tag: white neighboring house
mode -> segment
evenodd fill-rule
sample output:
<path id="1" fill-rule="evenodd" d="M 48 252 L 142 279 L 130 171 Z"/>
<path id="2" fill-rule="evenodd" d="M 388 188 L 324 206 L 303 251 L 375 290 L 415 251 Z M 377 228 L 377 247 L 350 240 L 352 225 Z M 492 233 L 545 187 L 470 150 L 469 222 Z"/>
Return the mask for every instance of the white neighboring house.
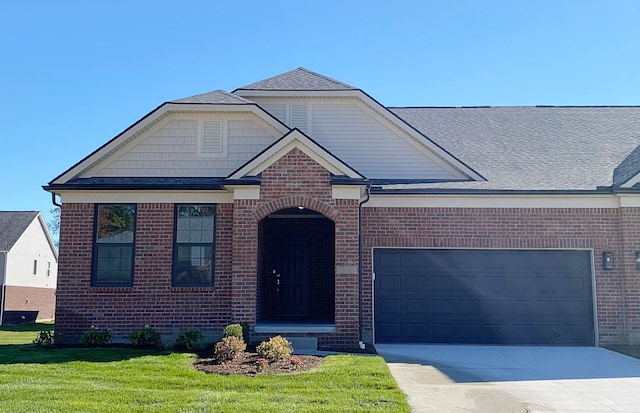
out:
<path id="1" fill-rule="evenodd" d="M 54 319 L 58 263 L 58 253 L 42 215 L 39 211 L 0 211 L 0 324 L 15 324 Z"/>

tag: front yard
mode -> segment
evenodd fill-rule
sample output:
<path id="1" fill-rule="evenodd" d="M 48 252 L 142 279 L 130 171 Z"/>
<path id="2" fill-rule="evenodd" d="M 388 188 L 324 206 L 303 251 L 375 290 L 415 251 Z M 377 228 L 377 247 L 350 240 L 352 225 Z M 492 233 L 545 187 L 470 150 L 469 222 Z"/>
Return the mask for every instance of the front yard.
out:
<path id="1" fill-rule="evenodd" d="M 19 329 L 0 327 L 0 411 L 5 412 L 99 412 L 111 411 L 146 412 L 268 412 L 304 411 L 325 412 L 348 411 L 368 411 L 409 412 L 405 396 L 398 388 L 381 357 L 374 356 L 340 355 L 327 357 L 317 369 L 303 373 L 288 375 L 259 375 L 255 377 L 209 375 L 198 372 L 193 368 L 194 354 L 162 353 L 116 348 L 93 349 L 75 348 L 44 350 L 29 344 L 39 330 L 52 327 L 40 326 Z"/>

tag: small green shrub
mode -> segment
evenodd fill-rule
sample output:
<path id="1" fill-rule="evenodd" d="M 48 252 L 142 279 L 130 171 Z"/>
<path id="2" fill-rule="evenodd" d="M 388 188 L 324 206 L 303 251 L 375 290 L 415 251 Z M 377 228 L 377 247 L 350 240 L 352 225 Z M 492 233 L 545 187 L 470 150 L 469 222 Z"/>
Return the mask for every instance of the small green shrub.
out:
<path id="1" fill-rule="evenodd" d="M 241 324 L 230 324 L 225 327 L 223 333 L 223 338 L 228 337 L 235 337 L 244 342 L 243 337 L 243 330 Z"/>
<path id="2" fill-rule="evenodd" d="M 177 337 L 174 345 L 174 349 L 179 350 L 183 350 L 190 351 L 197 350 L 201 348 L 201 343 L 202 335 L 200 331 L 196 330 L 190 330 L 186 331 L 181 331 Z"/>
<path id="3" fill-rule="evenodd" d="M 232 360 L 238 355 L 246 349 L 246 344 L 241 340 L 234 336 L 225 337 L 215 345 L 214 358 L 220 363 L 224 363 Z"/>
<path id="4" fill-rule="evenodd" d="M 290 357 L 293 350 L 290 342 L 281 336 L 275 336 L 264 342 L 260 343 L 256 349 L 259 357 L 264 358 L 272 362 L 286 359 Z"/>
<path id="5" fill-rule="evenodd" d="M 49 348 L 62 344 L 63 340 L 62 334 L 52 331 L 48 330 L 44 330 L 39 332 L 35 339 L 31 342 L 35 345 L 40 348 Z"/>
<path id="6" fill-rule="evenodd" d="M 90 347 L 100 347 L 105 345 L 109 343 L 111 339 L 111 331 L 107 329 L 97 329 L 96 327 L 92 326 L 90 330 L 86 331 L 81 337 L 80 342 L 83 346 Z"/>
<path id="7" fill-rule="evenodd" d="M 241 322 L 240 324 L 242 328 L 243 341 L 246 343 L 250 343 L 250 326 L 248 322 Z"/>
<path id="8" fill-rule="evenodd" d="M 159 333 L 154 329 L 147 326 L 133 331 L 130 336 L 130 340 L 132 347 L 139 349 L 158 349 L 161 345 L 161 338 Z"/>

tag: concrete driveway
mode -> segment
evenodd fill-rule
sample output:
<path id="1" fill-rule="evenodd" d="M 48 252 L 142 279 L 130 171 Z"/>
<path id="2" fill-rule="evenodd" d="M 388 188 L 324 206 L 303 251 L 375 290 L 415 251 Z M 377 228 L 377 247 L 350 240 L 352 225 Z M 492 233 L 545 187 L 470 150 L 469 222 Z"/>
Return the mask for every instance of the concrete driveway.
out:
<path id="1" fill-rule="evenodd" d="M 463 345 L 415 345 L 375 344 L 377 351 L 386 361 L 399 386 L 408 396 L 408 400 L 414 412 L 489 412 L 493 413 L 558 412 L 640 412 L 640 360 L 625 356 L 602 348 L 584 347 L 467 346 Z"/>

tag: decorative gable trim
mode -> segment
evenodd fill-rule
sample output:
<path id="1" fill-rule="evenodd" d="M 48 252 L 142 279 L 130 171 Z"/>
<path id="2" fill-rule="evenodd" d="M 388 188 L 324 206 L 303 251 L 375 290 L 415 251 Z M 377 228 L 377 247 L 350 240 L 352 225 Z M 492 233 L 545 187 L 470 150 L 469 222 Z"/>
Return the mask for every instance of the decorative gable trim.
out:
<path id="1" fill-rule="evenodd" d="M 262 152 L 228 176 L 229 179 L 239 179 L 246 176 L 254 176 L 259 174 L 285 155 L 295 148 L 300 150 L 334 175 L 343 175 L 350 178 L 365 179 L 365 177 L 343 162 L 310 138 L 297 128 L 292 130 Z"/>
<path id="2" fill-rule="evenodd" d="M 635 186 L 636 184 L 640 183 L 640 173 L 637 173 L 637 174 L 633 176 L 625 182 L 619 186 L 622 188 L 631 188 Z"/>

